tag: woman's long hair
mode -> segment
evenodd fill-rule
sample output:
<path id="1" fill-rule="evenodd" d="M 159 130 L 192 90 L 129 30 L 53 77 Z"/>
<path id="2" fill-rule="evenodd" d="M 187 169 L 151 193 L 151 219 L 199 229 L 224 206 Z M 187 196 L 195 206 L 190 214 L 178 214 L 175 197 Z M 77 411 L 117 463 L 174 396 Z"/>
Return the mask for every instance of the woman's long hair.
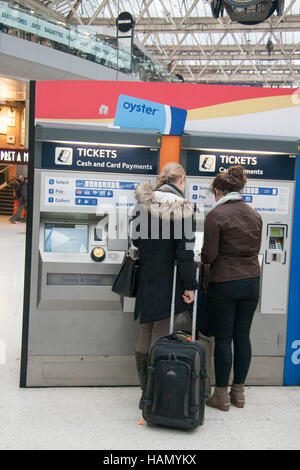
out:
<path id="1" fill-rule="evenodd" d="M 163 167 L 161 172 L 157 179 L 157 184 L 154 190 L 158 190 L 162 185 L 172 183 L 175 184 L 182 177 L 186 175 L 184 169 L 181 164 L 174 162 L 169 162 Z"/>

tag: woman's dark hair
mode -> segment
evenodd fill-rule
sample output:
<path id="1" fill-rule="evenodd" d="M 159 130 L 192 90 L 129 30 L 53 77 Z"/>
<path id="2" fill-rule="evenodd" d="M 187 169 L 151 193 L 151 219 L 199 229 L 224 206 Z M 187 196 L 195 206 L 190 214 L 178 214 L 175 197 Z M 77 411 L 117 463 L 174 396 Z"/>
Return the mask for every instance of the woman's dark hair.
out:
<path id="1" fill-rule="evenodd" d="M 213 182 L 211 188 L 213 192 L 216 188 L 217 189 L 226 194 L 230 192 L 236 191 L 240 192 L 244 187 L 246 183 L 247 179 L 243 168 L 240 164 L 235 166 L 228 167 L 228 172 L 220 173 L 216 176 Z"/>

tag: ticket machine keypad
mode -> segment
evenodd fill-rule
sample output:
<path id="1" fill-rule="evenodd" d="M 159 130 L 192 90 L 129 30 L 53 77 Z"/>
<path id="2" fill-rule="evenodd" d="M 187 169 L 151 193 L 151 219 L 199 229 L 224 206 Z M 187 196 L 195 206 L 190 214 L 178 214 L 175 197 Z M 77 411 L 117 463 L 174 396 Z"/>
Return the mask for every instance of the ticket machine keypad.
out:
<path id="1" fill-rule="evenodd" d="M 278 250 L 282 251 L 282 244 L 280 240 L 278 240 L 270 239 L 269 244 L 269 249 L 272 250 Z"/>

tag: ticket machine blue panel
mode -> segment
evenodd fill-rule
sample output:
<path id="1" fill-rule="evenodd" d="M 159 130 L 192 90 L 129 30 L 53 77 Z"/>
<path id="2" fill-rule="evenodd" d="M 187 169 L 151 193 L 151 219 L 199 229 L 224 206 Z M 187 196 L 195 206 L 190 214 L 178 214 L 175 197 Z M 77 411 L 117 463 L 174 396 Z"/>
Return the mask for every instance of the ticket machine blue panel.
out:
<path id="1" fill-rule="evenodd" d="M 290 285 L 287 334 L 286 352 L 284 374 L 284 385 L 300 385 L 300 314 L 300 292 L 299 288 L 300 266 L 300 247 L 299 243 L 300 237 L 300 156 L 298 156 L 298 164 L 296 185 L 294 217 L 292 253 L 291 260 Z"/>

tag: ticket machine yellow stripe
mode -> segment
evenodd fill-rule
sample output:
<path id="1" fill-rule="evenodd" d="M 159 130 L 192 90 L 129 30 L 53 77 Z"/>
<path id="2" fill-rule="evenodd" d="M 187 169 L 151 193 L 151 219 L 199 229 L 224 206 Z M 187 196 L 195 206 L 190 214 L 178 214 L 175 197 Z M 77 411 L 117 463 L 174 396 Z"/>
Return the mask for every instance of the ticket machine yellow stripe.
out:
<path id="1" fill-rule="evenodd" d="M 286 108 L 297 106 L 300 106 L 300 95 L 284 95 L 282 96 L 257 98 L 238 101 L 220 104 L 196 109 L 189 110 L 187 116 L 187 121 L 195 120 L 219 118 L 233 116 L 257 113 Z"/>

